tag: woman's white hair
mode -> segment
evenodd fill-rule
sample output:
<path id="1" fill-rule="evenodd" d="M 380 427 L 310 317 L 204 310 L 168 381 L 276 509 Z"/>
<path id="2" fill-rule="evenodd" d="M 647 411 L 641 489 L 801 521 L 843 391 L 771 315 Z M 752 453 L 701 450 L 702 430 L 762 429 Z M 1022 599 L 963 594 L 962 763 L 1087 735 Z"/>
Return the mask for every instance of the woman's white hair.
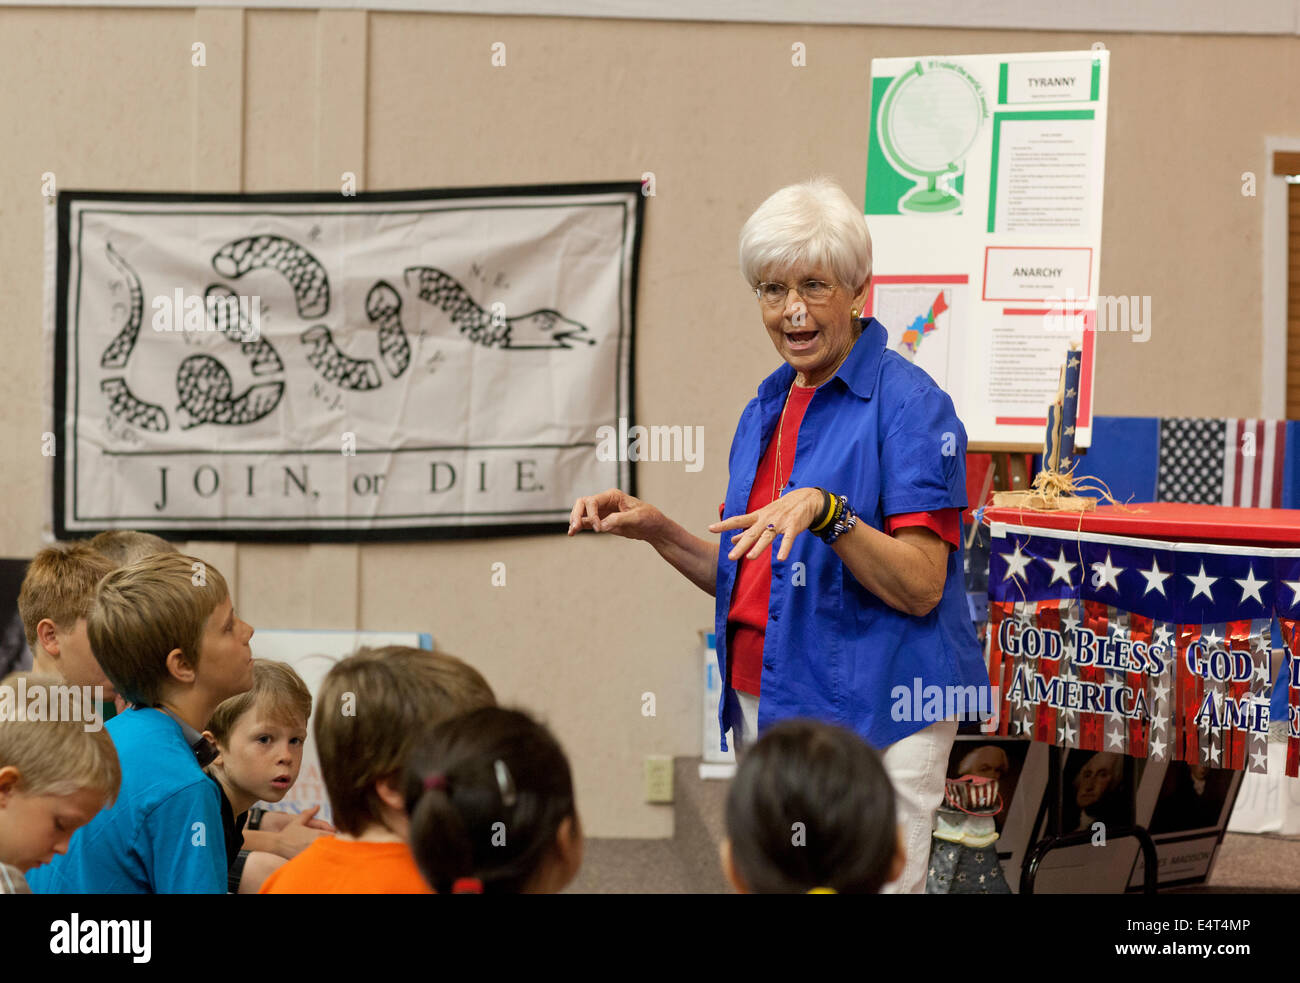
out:
<path id="1" fill-rule="evenodd" d="M 741 273 L 752 287 L 767 277 L 780 276 L 797 267 L 822 267 L 831 271 L 839 284 L 855 291 L 872 272 L 872 245 L 865 217 L 836 182 L 825 176 L 787 186 L 775 192 L 754 211 L 741 230 L 739 254 Z"/>

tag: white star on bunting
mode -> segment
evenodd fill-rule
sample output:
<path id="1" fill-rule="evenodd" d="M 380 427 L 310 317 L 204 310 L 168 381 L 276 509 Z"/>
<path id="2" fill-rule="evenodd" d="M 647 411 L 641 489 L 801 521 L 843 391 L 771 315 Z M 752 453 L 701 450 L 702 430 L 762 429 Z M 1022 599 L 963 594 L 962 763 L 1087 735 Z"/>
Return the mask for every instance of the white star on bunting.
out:
<path id="1" fill-rule="evenodd" d="M 1064 581 L 1067 586 L 1073 586 L 1070 573 L 1078 564 L 1067 561 L 1064 555 L 1064 550 L 1060 547 L 1058 559 L 1054 560 L 1044 557 L 1040 559 L 1052 569 L 1052 577 L 1049 583 L 1049 587 L 1059 580 Z"/>
<path id="2" fill-rule="evenodd" d="M 1165 742 L 1154 736 L 1150 742 L 1150 756 L 1154 758 L 1163 758 L 1165 753 Z"/>
<path id="3" fill-rule="evenodd" d="M 1191 597 L 1193 600 L 1200 594 L 1204 594 L 1213 604 L 1214 600 L 1210 589 L 1211 585 L 1220 578 L 1210 577 L 1205 573 L 1204 562 L 1201 561 L 1199 575 L 1183 575 L 1192 582 L 1194 588 Z"/>
<path id="4" fill-rule="evenodd" d="M 1156 589 L 1162 596 L 1166 596 L 1163 582 L 1174 574 L 1166 573 L 1159 568 L 1157 560 L 1153 553 L 1151 570 L 1138 570 L 1146 579 L 1146 587 L 1143 596 Z"/>
<path id="5" fill-rule="evenodd" d="M 1111 561 L 1111 554 L 1108 549 L 1105 561 L 1091 564 L 1094 572 L 1094 587 L 1099 588 L 1104 585 L 1110 585 L 1117 593 L 1119 590 L 1117 579 L 1119 574 L 1123 572 L 1125 568 L 1114 566 Z"/>
<path id="6" fill-rule="evenodd" d="M 1284 584 L 1292 590 L 1293 595 L 1292 606 L 1300 604 L 1300 580 L 1293 581 L 1283 581 Z"/>
<path id="7" fill-rule="evenodd" d="M 1267 767 L 1267 757 L 1265 753 L 1255 752 L 1250 755 L 1251 767 L 1251 771 L 1266 771 Z"/>
<path id="8" fill-rule="evenodd" d="M 1003 580 L 1014 578 L 1025 579 L 1025 569 L 1032 557 L 1022 553 L 1022 544 L 1016 544 L 1013 554 L 1002 554 L 1007 566 L 1007 570 L 1004 574 Z"/>
<path id="9" fill-rule="evenodd" d="M 1242 588 L 1242 602 L 1244 603 L 1249 595 L 1262 605 L 1263 599 L 1259 590 L 1268 583 L 1264 580 L 1255 580 L 1253 572 L 1253 564 L 1249 564 L 1248 569 L 1248 575 L 1246 579 L 1235 579 L 1236 583 Z"/>

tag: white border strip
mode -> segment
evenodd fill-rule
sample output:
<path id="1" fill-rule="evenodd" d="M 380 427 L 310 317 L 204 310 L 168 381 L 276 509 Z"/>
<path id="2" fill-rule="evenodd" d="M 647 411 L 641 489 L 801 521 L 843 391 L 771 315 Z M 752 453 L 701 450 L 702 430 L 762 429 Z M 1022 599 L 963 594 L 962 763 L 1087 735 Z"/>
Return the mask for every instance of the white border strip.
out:
<path id="1" fill-rule="evenodd" d="M 1069 0 L 1049 0 L 1032 6 L 1016 0 L 916 0 L 904 5 L 863 4 L 858 0 L 206 0 L 198 4 L 174 0 L 5 0 L 4 7 L 96 7 L 194 9 L 198 7 L 313 10 L 338 9 L 490 15 L 825 25 L 830 24 L 971 29 L 1078 31 L 1105 33 L 1148 33 L 1250 35 L 1300 35 L 1300 0 L 1255 0 L 1247 4 L 1231 4 L 1216 0 L 1182 0 L 1174 5 L 1164 0 L 1093 0 L 1085 5 Z"/>
<path id="2" fill-rule="evenodd" d="M 1010 534 L 1066 540 L 1074 542 L 1087 542 L 1177 552 L 1283 557 L 1300 557 L 1300 548 L 1277 548 L 1198 543 L 1173 543 L 1155 539 L 1120 536 L 1108 534 L 1080 533 L 1075 530 L 1049 529 L 991 522 L 991 538 L 1003 538 Z"/>

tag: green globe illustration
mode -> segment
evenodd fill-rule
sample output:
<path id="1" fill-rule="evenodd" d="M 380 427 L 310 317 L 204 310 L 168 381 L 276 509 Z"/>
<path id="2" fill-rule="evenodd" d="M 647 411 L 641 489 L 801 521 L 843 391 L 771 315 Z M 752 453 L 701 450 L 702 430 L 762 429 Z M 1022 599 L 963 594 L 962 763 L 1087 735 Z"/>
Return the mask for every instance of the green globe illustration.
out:
<path id="1" fill-rule="evenodd" d="M 962 200 L 952 188 L 952 180 L 964 170 L 964 158 L 978 134 L 984 115 L 983 99 L 967 76 L 948 68 L 936 67 L 927 70 L 919 63 L 895 79 L 882 99 L 877 124 L 881 147 L 892 166 L 922 182 L 900 201 L 900 210 L 915 212 L 941 212 L 959 208 Z M 938 180 L 946 177 L 943 187 Z"/>

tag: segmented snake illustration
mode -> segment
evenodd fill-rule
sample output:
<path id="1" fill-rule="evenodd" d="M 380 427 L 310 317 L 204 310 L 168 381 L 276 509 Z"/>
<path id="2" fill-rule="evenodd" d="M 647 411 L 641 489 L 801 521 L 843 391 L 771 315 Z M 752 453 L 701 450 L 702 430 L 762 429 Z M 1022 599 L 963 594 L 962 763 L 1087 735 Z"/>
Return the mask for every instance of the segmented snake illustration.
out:
<path id="1" fill-rule="evenodd" d="M 488 312 L 474 300 L 460 283 L 444 271 L 430 266 L 407 267 L 404 275 L 409 285 L 414 274 L 420 298 L 449 314 L 451 322 L 472 342 L 488 347 L 512 349 L 573 348 L 572 342 L 594 344 L 584 325 L 564 317 L 552 309 L 544 309 L 513 317 L 502 317 Z"/>
<path id="2" fill-rule="evenodd" d="M 240 425 L 254 422 L 269 414 L 279 403 L 284 391 L 284 382 L 265 383 L 252 386 L 238 397 L 232 398 L 233 384 L 228 371 L 220 361 L 208 355 L 194 355 L 186 358 L 178 369 L 176 383 L 181 407 L 188 411 L 190 418 L 181 428 L 188 429 L 206 423 L 229 425 Z"/>
<path id="3" fill-rule="evenodd" d="M 139 278 L 132 267 L 114 250 L 111 244 L 106 244 L 106 253 L 109 260 L 119 271 L 127 282 L 130 301 L 126 323 L 105 349 L 100 362 L 102 368 L 124 369 L 137 340 L 143 316 L 143 292 Z M 144 401 L 135 396 L 122 376 L 114 376 L 101 380 L 100 389 L 108 401 L 111 413 L 141 429 L 152 432 L 165 432 L 169 426 L 167 413 L 161 406 Z"/>
<path id="4" fill-rule="evenodd" d="M 381 280 L 372 287 L 367 295 L 366 310 L 368 319 L 378 326 L 378 339 L 381 358 L 389 372 L 395 378 L 400 377 L 409 364 L 411 357 L 410 345 L 400 320 L 401 300 L 395 289 L 385 281 Z"/>
<path id="5" fill-rule="evenodd" d="M 508 350 L 563 349 L 595 344 L 585 326 L 548 308 L 509 318 L 485 310 L 453 276 L 435 267 L 415 266 L 403 271 L 408 286 L 415 282 L 418 297 L 444 313 L 467 341 L 484 347 Z M 205 424 L 248 425 L 274 412 L 284 396 L 284 381 L 261 381 L 235 396 L 232 378 L 222 360 L 207 353 L 186 357 L 176 371 L 177 408 L 187 412 L 182 430 Z M 305 248 L 282 236 L 264 235 L 236 239 L 219 248 L 210 261 L 218 273 L 234 280 L 262 268 L 280 273 L 292 288 L 298 315 L 306 321 L 325 316 L 331 307 L 329 280 L 321 263 Z M 284 362 L 270 341 L 260 336 L 259 325 L 249 323 L 234 291 L 224 283 L 212 283 L 205 290 L 205 310 L 214 330 L 239 348 L 253 376 L 267 376 L 284 371 Z M 306 360 L 324 380 L 342 389 L 360 393 L 379 389 L 384 381 L 375 359 L 354 359 L 341 350 L 328 326 L 316 323 L 299 334 Z M 401 320 L 402 298 L 390 282 L 380 279 L 366 293 L 366 318 L 376 329 L 380 361 L 390 377 L 400 378 L 412 364 L 412 346 Z M 143 291 L 138 274 L 110 244 L 106 246 L 107 257 L 128 283 L 130 303 L 126 322 L 104 350 L 100 363 L 104 369 L 124 369 L 138 340 L 143 314 Z M 121 374 L 101 380 L 100 386 L 113 415 L 140 429 L 160 433 L 170 428 L 166 409 L 135 397 Z"/>
<path id="6" fill-rule="evenodd" d="M 260 235 L 235 240 L 220 248 L 212 260 L 212 266 L 221 275 L 235 280 L 253 270 L 265 268 L 274 269 L 287 279 L 293 290 L 299 316 L 305 319 L 322 317 L 328 313 L 330 306 L 329 281 L 323 266 L 311 253 L 296 243 L 278 235 Z"/>
<path id="7" fill-rule="evenodd" d="M 139 279 L 133 270 L 109 243 L 106 247 L 106 253 L 109 260 L 119 271 L 127 281 L 130 303 L 126 324 L 106 348 L 101 359 L 101 367 L 121 369 L 125 367 L 130 354 L 137 340 L 143 312 L 143 293 Z"/>
<path id="8" fill-rule="evenodd" d="M 223 284 L 212 284 L 205 290 L 206 309 L 212 317 L 217 330 L 223 332 L 229 340 L 240 343 L 242 354 L 249 358 L 252 375 L 263 375 L 283 370 L 283 365 L 275 349 L 263 338 L 258 338 L 259 330 L 248 324 L 237 303 L 237 295 Z"/>

